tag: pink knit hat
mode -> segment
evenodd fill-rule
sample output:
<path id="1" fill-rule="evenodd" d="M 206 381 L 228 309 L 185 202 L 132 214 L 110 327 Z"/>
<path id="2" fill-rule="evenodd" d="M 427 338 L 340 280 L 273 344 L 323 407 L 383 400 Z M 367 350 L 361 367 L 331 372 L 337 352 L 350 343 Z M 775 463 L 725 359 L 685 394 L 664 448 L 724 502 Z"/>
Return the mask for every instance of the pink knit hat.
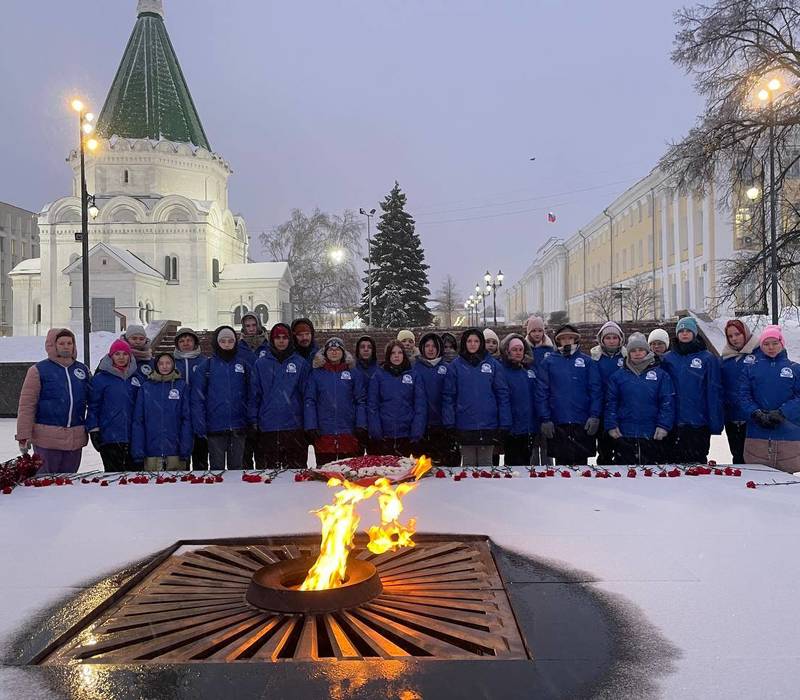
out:
<path id="1" fill-rule="evenodd" d="M 776 325 L 767 325 L 761 333 L 759 340 L 759 345 L 763 344 L 766 339 L 775 339 L 779 341 L 784 348 L 785 346 L 785 341 L 780 327 Z"/>
<path id="2" fill-rule="evenodd" d="M 529 334 L 532 330 L 536 329 L 544 331 L 545 329 L 545 325 L 544 320 L 540 317 L 532 315 L 527 319 L 526 326 L 526 333 Z"/>
<path id="3" fill-rule="evenodd" d="M 111 345 L 109 350 L 108 355 L 112 357 L 115 352 L 124 352 L 131 356 L 131 349 L 129 344 L 125 341 L 121 339 L 116 339 Z"/>

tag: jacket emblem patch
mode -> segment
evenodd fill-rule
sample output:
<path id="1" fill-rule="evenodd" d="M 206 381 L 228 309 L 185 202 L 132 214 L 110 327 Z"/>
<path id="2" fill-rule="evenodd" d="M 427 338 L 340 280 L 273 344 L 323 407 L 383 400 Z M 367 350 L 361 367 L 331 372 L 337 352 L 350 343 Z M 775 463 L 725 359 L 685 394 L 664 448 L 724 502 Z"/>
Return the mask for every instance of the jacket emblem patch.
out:
<path id="1" fill-rule="evenodd" d="M 409 374 L 404 374 L 402 377 L 402 383 L 405 384 L 413 384 L 413 377 Z"/>
<path id="2" fill-rule="evenodd" d="M 340 379 L 345 380 L 351 380 L 351 374 L 349 371 L 345 370 L 346 371 L 342 371 L 340 375 Z"/>
<path id="3" fill-rule="evenodd" d="M 80 368 L 76 368 L 73 372 L 74 376 L 78 379 L 83 381 L 86 377 L 86 373 Z"/>
<path id="4" fill-rule="evenodd" d="M 243 364 L 237 363 L 234 368 L 236 373 L 244 373 L 245 371 Z"/>
<path id="5" fill-rule="evenodd" d="M 141 385 L 140 381 L 135 377 L 134 376 L 131 380 L 131 385 L 138 387 L 142 386 Z"/>
<path id="6" fill-rule="evenodd" d="M 702 369 L 703 365 L 702 360 L 699 358 L 693 358 L 690 364 L 691 368 Z"/>
<path id="7" fill-rule="evenodd" d="M 287 365 L 286 372 L 289 373 L 296 373 L 297 369 L 295 363 L 290 363 Z"/>
<path id="8" fill-rule="evenodd" d="M 585 367 L 585 363 L 584 359 L 579 357 L 575 359 L 574 366 L 577 367 Z"/>
<path id="9" fill-rule="evenodd" d="M 181 399 L 180 398 L 180 393 L 178 389 L 172 389 L 170 390 L 168 395 L 168 399 L 173 400 Z"/>
<path id="10" fill-rule="evenodd" d="M 484 373 L 492 373 L 492 368 L 490 364 L 488 363 L 483 363 L 481 366 L 481 372 Z"/>
<path id="11" fill-rule="evenodd" d="M 617 366 L 620 368 L 623 367 L 624 362 L 623 359 L 624 358 L 618 358 L 617 362 Z"/>
<path id="12" fill-rule="evenodd" d="M 527 371 L 527 375 L 529 379 L 536 379 L 536 374 L 534 370 L 530 369 L 528 370 Z"/>
<path id="13" fill-rule="evenodd" d="M 744 359 L 744 363 L 747 364 L 754 364 L 756 360 L 755 356 L 753 355 L 747 355 Z"/>
<path id="14" fill-rule="evenodd" d="M 786 378 L 794 378 L 794 376 L 792 368 L 788 367 L 783 367 L 780 372 L 780 376 Z"/>
<path id="15" fill-rule="evenodd" d="M 444 366 L 440 366 L 437 371 L 437 374 L 442 375 L 446 374 L 447 372 L 447 368 Z"/>
<path id="16" fill-rule="evenodd" d="M 152 371 L 152 367 L 146 364 L 143 364 L 140 369 L 142 374 L 146 376 L 148 376 Z"/>
<path id="17" fill-rule="evenodd" d="M 645 379 L 647 380 L 651 380 L 656 381 L 657 379 L 657 374 L 655 371 L 651 370 L 646 373 Z"/>

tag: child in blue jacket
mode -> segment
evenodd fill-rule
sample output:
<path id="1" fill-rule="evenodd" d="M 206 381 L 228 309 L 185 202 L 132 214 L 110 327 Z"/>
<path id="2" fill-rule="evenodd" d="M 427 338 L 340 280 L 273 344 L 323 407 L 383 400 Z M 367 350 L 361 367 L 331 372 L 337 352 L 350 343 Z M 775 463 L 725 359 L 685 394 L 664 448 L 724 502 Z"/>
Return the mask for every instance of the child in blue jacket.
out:
<path id="1" fill-rule="evenodd" d="M 248 389 L 251 371 L 251 366 L 242 356 L 236 345 L 236 334 L 230 326 L 221 326 L 214 331 L 212 338 L 214 354 L 197 367 L 192 384 L 192 424 L 197 435 L 208 439 L 210 469 L 215 469 L 230 469 L 242 469 L 247 425 Z"/>
<path id="2" fill-rule="evenodd" d="M 660 464 L 665 462 L 664 441 L 674 424 L 673 387 L 670 377 L 660 364 L 642 333 L 632 333 L 626 346 L 627 354 L 623 369 L 612 374 L 609 378 L 605 404 L 604 423 L 613 445 L 614 464 Z"/>
<path id="3" fill-rule="evenodd" d="M 800 472 L 800 365 L 788 358 L 780 326 L 770 325 L 765 328 L 759 339 L 761 353 L 754 363 L 747 364 L 743 370 L 740 385 L 740 396 L 742 408 L 748 419 L 744 455 L 745 464 L 763 464 L 790 473 Z"/>
<path id="4" fill-rule="evenodd" d="M 307 439 L 314 445 L 317 464 L 321 465 L 335 460 L 362 455 L 361 445 L 366 441 L 366 389 L 360 375 L 354 372 L 355 361 L 351 354 L 346 352 L 343 341 L 336 336 L 327 340 L 323 348 L 315 357 L 304 397 L 304 423 Z"/>
<path id="5" fill-rule="evenodd" d="M 500 345 L 501 363 L 508 386 L 512 423 L 504 444 L 505 464 L 515 466 L 528 466 L 531 462 L 531 455 L 534 436 L 538 430 L 535 407 L 537 379 L 531 350 L 521 335 L 512 333 L 504 337 Z"/>
<path id="6" fill-rule="evenodd" d="M 427 405 L 427 425 L 421 450 L 436 465 L 456 466 L 460 464 L 461 458 L 458 446 L 452 431 L 442 425 L 442 393 L 449 365 L 444 356 L 444 346 L 443 339 L 433 332 L 423 334 L 419 342 L 419 354 L 414 368 L 417 376 L 424 386 Z"/>
<path id="7" fill-rule="evenodd" d="M 574 325 L 566 324 L 556 331 L 555 338 L 557 350 L 546 357 L 537 370 L 537 412 L 540 423 L 540 432 L 547 439 L 548 453 L 559 464 L 571 465 L 587 463 L 588 458 L 595 454 L 595 437 L 599 429 L 602 412 L 602 389 L 598 364 L 588 355 L 580 351 L 580 334 Z"/>
<path id="8" fill-rule="evenodd" d="M 369 382 L 367 406 L 368 432 L 377 454 L 391 454 L 408 457 L 413 451 L 420 455 L 419 445 L 424 433 L 427 420 L 427 405 L 423 383 L 413 370 L 404 346 L 398 341 L 391 341 L 386 347 L 384 361 Z"/>
<path id="9" fill-rule="evenodd" d="M 291 339 L 290 326 L 279 322 L 270 331 L 268 353 L 256 361 L 249 386 L 248 423 L 258 433 L 257 452 L 257 461 L 270 467 L 303 468 L 307 466 L 308 450 L 303 428 L 304 395 L 310 370 L 308 363 L 295 352 Z"/>
<path id="10" fill-rule="evenodd" d="M 615 321 L 607 321 L 600 329 L 597 335 L 598 344 L 592 348 L 590 352 L 592 359 L 598 363 L 603 394 L 602 407 L 605 408 L 609 380 L 612 375 L 623 368 L 625 359 L 624 334 L 620 326 Z M 596 465 L 601 466 L 614 465 L 614 442 L 608 435 L 601 416 L 601 423 L 597 436 L 597 456 Z"/>
<path id="11" fill-rule="evenodd" d="M 185 468 L 192 446 L 192 429 L 190 399 L 188 387 L 175 368 L 174 361 L 170 353 L 159 353 L 154 360 L 155 368 L 139 389 L 136 399 L 132 434 L 131 451 L 134 461 L 143 462 L 145 470 L 156 471 L 164 468 L 174 470 Z"/>
<path id="12" fill-rule="evenodd" d="M 93 378 L 86 423 L 86 427 L 93 445 L 100 454 L 105 471 L 123 471 L 133 468 L 130 452 L 134 410 L 136 398 L 141 382 L 136 371 L 136 361 L 131 356 L 130 346 L 124 341 L 118 339 L 113 342 L 107 355 L 103 357 Z"/>
<path id="13" fill-rule="evenodd" d="M 175 338 L 175 349 L 173 355 L 176 364 L 176 368 L 186 382 L 190 390 L 195 369 L 204 361 L 201 351 L 199 336 L 189 327 L 184 327 L 179 329 Z M 191 466 L 193 470 L 201 470 L 208 469 L 208 447 L 206 438 L 195 435 L 193 441 L 193 446 L 191 458 Z"/>
<path id="14" fill-rule="evenodd" d="M 486 352 L 484 336 L 478 328 L 469 328 L 461 334 L 459 356 L 449 364 L 442 393 L 442 422 L 445 427 L 454 431 L 460 446 L 463 464 L 473 466 L 491 466 L 494 444 L 503 444 L 512 422 L 508 386 L 500 364 Z"/>
<path id="15" fill-rule="evenodd" d="M 671 437 L 671 452 L 670 461 L 677 463 L 706 463 L 710 446 L 710 435 L 722 433 L 723 421 L 719 360 L 706 349 L 705 341 L 698 336 L 698 325 L 692 317 L 684 317 L 679 320 L 676 326 L 677 340 L 673 349 L 662 356 L 662 365 L 670 375 L 675 391 L 675 425 Z"/>

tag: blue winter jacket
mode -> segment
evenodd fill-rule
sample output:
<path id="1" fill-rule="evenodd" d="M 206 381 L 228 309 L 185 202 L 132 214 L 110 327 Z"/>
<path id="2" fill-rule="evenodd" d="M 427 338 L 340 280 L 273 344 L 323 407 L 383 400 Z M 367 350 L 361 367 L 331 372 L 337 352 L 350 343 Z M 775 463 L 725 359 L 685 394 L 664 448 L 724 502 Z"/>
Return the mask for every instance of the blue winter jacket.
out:
<path id="1" fill-rule="evenodd" d="M 304 395 L 310 370 L 309 364 L 294 352 L 281 362 L 271 352 L 257 360 L 254 366 L 249 385 L 247 421 L 249 425 L 257 424 L 259 429 L 264 432 L 303 430 Z"/>
<path id="2" fill-rule="evenodd" d="M 99 429 L 100 444 L 119 443 L 130 443 L 131 439 L 135 402 L 141 383 L 136 371 L 136 361 L 132 358 L 126 371 L 122 372 L 114 368 L 112 360 L 107 354 L 101 361 L 93 378 L 85 429 L 90 432 Z"/>
<path id="3" fill-rule="evenodd" d="M 536 433 L 538 429 L 536 406 L 537 375 L 533 366 L 513 365 L 507 361 L 503 361 L 501 365 L 508 387 L 512 421 L 509 433 L 515 436 Z"/>
<path id="4" fill-rule="evenodd" d="M 555 349 L 552 343 L 548 345 L 539 345 L 532 348 L 532 352 L 534 361 L 534 367 L 539 367 L 544 360 L 555 351 Z"/>
<path id="5" fill-rule="evenodd" d="M 449 428 L 455 427 L 459 431 L 475 431 L 510 430 L 512 422 L 508 387 L 503 370 L 498 362 L 488 354 L 477 365 L 473 365 L 460 355 L 448 365 L 442 392 L 442 424 Z"/>
<path id="6" fill-rule="evenodd" d="M 761 354 L 754 363 L 748 364 L 743 370 L 740 385 L 740 399 L 743 411 L 748 417 L 746 433 L 747 438 L 788 441 L 800 441 L 800 364 L 789 360 L 786 351 L 785 349 L 773 359 Z M 785 419 L 781 424 L 773 428 L 765 428 L 758 425 L 752 418 L 752 414 L 759 409 L 765 411 L 780 410 Z"/>
<path id="7" fill-rule="evenodd" d="M 155 370 L 155 363 L 153 359 L 149 360 L 137 360 L 136 376 L 143 386 L 149 377 Z"/>
<path id="8" fill-rule="evenodd" d="M 746 422 L 750 416 L 743 408 L 740 398 L 740 386 L 742 373 L 745 368 L 756 361 L 762 354 L 760 348 L 756 348 L 751 354 L 733 356 L 720 358 L 720 372 L 723 395 L 723 412 L 725 422 Z"/>
<path id="9" fill-rule="evenodd" d="M 215 354 L 196 367 L 191 389 L 192 423 L 195 434 L 204 437 L 211 433 L 218 433 L 242 429 L 247 426 L 248 386 L 252 370 L 249 364 L 237 353 L 233 360 L 227 361 Z"/>
<path id="10" fill-rule="evenodd" d="M 538 368 L 537 375 L 537 412 L 540 423 L 551 422 L 558 424 L 584 424 L 589 417 L 601 418 L 602 412 L 602 388 L 598 364 L 587 354 L 577 351 L 571 355 L 567 356 L 557 352 L 551 353 Z"/>
<path id="11" fill-rule="evenodd" d="M 193 441 L 191 418 L 190 393 L 186 384 L 176 371 L 162 381 L 161 375 L 152 375 L 158 379 L 151 379 L 143 383 L 137 394 L 134 412 L 131 446 L 131 454 L 135 461 L 142 461 L 148 457 L 161 457 L 176 456 L 187 459 L 191 453 Z"/>
<path id="12" fill-rule="evenodd" d="M 356 428 L 367 429 L 366 409 L 366 388 L 363 383 L 361 376 L 353 371 L 354 360 L 348 352 L 345 356 L 346 369 L 335 371 L 325 368 L 325 357 L 320 352 L 315 356 L 304 396 L 304 430 L 317 430 L 323 435 L 333 435 L 352 434 Z"/>
<path id="13" fill-rule="evenodd" d="M 416 372 L 410 368 L 397 376 L 382 368 L 377 369 L 368 386 L 367 414 L 369 435 L 372 439 L 395 438 L 409 438 L 413 441 L 419 441 L 425 432 L 427 421 L 427 404 L 424 386 Z"/>
<path id="14" fill-rule="evenodd" d="M 621 350 L 617 351 L 614 355 L 610 356 L 603 352 L 601 346 L 596 346 L 591 350 L 591 355 L 598 365 L 603 395 L 603 401 L 602 406 L 604 409 L 606 403 L 609 381 L 610 377 L 624 367 L 625 358 Z"/>
<path id="15" fill-rule="evenodd" d="M 176 369 L 184 380 L 191 386 L 195 369 L 206 359 L 201 355 L 191 358 L 182 358 L 174 357 L 175 365 Z"/>
<path id="16" fill-rule="evenodd" d="M 662 364 L 672 380 L 676 398 L 675 422 L 676 426 L 687 425 L 695 427 L 708 426 L 712 434 L 721 434 L 724 423 L 722 408 L 719 360 L 706 350 L 701 350 L 684 355 L 672 350 L 662 356 Z"/>
<path id="17" fill-rule="evenodd" d="M 656 427 L 660 427 L 667 431 L 671 430 L 674 424 L 673 385 L 668 373 L 656 363 L 638 375 L 626 366 L 610 376 L 606 398 L 604 418 L 604 430 L 610 430 L 617 427 L 625 438 L 638 438 L 653 439 Z"/>
<path id="18" fill-rule="evenodd" d="M 252 350 L 245 340 L 240 338 L 237 343 L 236 347 L 238 356 L 245 361 L 252 367 L 258 359 L 265 356 L 270 353 L 270 343 L 266 340 L 258 347 L 254 350 Z"/>
<path id="19" fill-rule="evenodd" d="M 415 363 L 414 368 L 419 380 L 424 386 L 427 405 L 427 427 L 440 427 L 442 423 L 442 394 L 445 381 L 450 365 L 442 359 L 434 365 L 420 355 Z"/>
<path id="20" fill-rule="evenodd" d="M 40 391 L 36 409 L 35 424 L 64 427 L 84 426 L 87 406 L 90 397 L 91 385 L 90 373 L 85 365 L 76 361 L 67 367 L 49 359 L 39 361 L 36 365 L 40 380 Z"/>
<path id="21" fill-rule="evenodd" d="M 353 373 L 360 375 L 362 382 L 365 387 L 368 387 L 369 382 L 376 372 L 378 368 L 377 361 L 373 359 L 366 367 L 359 361 L 356 362 L 352 369 Z"/>

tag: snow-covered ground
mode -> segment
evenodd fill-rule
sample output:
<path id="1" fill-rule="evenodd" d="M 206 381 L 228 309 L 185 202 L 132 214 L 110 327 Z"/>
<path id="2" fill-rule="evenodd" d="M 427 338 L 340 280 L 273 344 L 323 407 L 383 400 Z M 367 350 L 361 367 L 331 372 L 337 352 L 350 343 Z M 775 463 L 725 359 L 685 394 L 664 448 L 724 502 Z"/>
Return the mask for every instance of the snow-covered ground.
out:
<path id="1" fill-rule="evenodd" d="M 636 606 L 680 652 L 672 670 L 659 680 L 663 698 L 796 698 L 800 680 L 798 581 L 800 577 L 800 557 L 795 556 L 800 516 L 800 485 L 747 489 L 744 481 L 793 480 L 770 470 L 747 468 L 742 478 L 709 476 L 671 479 L 542 479 L 476 480 L 426 479 L 405 500 L 404 516 L 416 517 L 419 532 L 487 534 L 503 547 L 587 573 L 597 591 L 615 594 Z M 322 483 L 295 483 L 285 475 L 269 485 L 243 483 L 232 474 L 221 484 L 198 487 L 187 484 L 120 486 L 81 485 L 46 489 L 20 488 L 0 500 L 0 646 L 39 610 L 63 596 L 75 595 L 87 582 L 184 538 L 194 539 L 318 532 L 319 520 L 310 511 L 331 501 L 331 491 Z M 0 698 L 45 698 L 49 695 L 20 682 L 19 670 L 0 666 Z M 364 526 L 371 524 L 376 510 L 371 504 L 361 512 Z"/>
<path id="2" fill-rule="evenodd" d="M 44 358 L 46 354 L 44 349 L 45 335 L 39 336 L 18 336 L 0 337 L 0 363 L 21 362 L 36 362 Z M 90 333 L 91 370 L 96 367 L 103 355 L 107 353 L 111 344 L 119 335 L 111 332 L 102 331 Z M 156 321 L 146 325 L 146 334 L 151 340 L 156 337 L 166 321 Z M 83 334 L 76 334 L 76 340 L 78 351 L 78 358 L 83 362 Z"/>

